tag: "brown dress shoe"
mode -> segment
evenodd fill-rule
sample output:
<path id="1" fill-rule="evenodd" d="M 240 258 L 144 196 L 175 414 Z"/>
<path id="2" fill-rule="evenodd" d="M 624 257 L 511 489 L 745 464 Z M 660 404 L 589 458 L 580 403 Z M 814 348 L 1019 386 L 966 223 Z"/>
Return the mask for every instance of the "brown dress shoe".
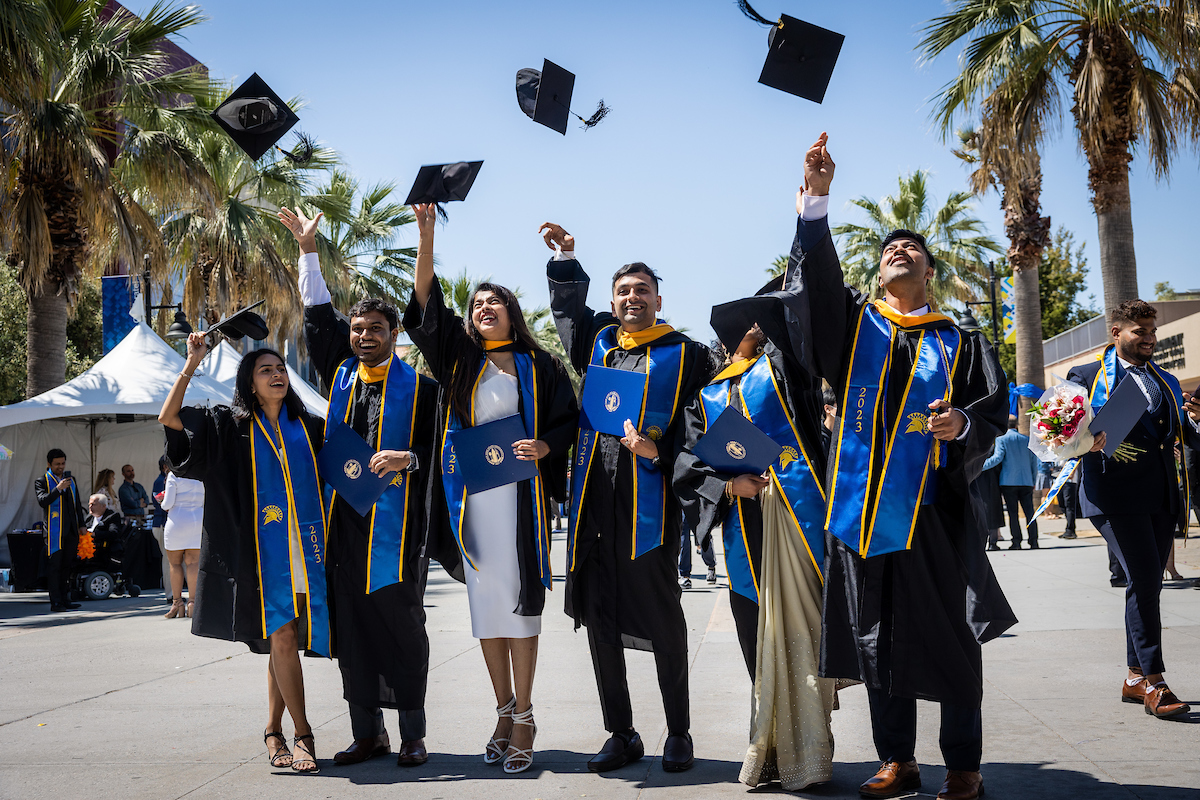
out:
<path id="1" fill-rule="evenodd" d="M 976 771 L 970 771 L 948 770 L 945 781 L 937 796 L 938 800 L 974 800 L 984 795 L 984 789 L 981 773 Z"/>
<path id="2" fill-rule="evenodd" d="M 1148 685 L 1144 698 L 1144 706 L 1146 713 L 1161 718 L 1173 717 L 1190 711 L 1190 706 L 1179 700 L 1163 681 L 1151 687 Z"/>
<path id="3" fill-rule="evenodd" d="M 904 762 L 888 761 L 882 763 L 876 775 L 861 785 L 859 789 L 860 795 L 867 798 L 890 798 L 905 792 L 921 788 L 921 783 L 918 765 L 915 761 Z"/>
<path id="4" fill-rule="evenodd" d="M 409 767 L 420 766 L 427 762 L 429 756 L 424 744 L 423 738 L 418 740 L 408 741 L 403 741 L 397 757 L 397 766 Z"/>
<path id="5" fill-rule="evenodd" d="M 391 751 L 389 737 L 386 734 L 366 739 L 355 739 L 351 745 L 345 750 L 335 754 L 334 759 L 335 764 L 342 765 L 357 764 L 378 756 L 389 754 Z"/>
<path id="6" fill-rule="evenodd" d="M 1144 704 L 1144 700 L 1147 688 L 1147 684 L 1143 676 L 1137 682 L 1131 685 L 1127 680 L 1122 680 L 1121 698 L 1122 702 L 1129 703 Z"/>

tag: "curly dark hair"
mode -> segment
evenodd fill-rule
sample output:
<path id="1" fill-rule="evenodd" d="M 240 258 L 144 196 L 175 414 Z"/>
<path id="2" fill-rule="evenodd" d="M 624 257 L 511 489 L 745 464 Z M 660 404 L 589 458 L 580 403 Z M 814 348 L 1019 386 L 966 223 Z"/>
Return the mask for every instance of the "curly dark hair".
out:
<path id="1" fill-rule="evenodd" d="M 1157 309 L 1149 303 L 1140 299 L 1125 300 L 1112 311 L 1112 323 L 1117 324 L 1124 322 L 1135 323 L 1139 320 L 1157 317 Z"/>
<path id="2" fill-rule="evenodd" d="M 386 319 L 391 330 L 396 330 L 399 326 L 399 315 L 395 306 L 381 299 L 375 298 L 361 298 L 349 309 L 348 316 L 352 319 L 356 317 L 361 317 L 368 313 L 375 312 L 382 314 Z"/>

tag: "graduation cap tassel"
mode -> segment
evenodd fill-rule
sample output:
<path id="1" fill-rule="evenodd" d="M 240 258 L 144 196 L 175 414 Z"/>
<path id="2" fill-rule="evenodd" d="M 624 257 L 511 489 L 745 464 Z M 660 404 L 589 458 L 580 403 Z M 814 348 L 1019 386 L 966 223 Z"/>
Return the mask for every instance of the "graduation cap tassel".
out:
<path id="1" fill-rule="evenodd" d="M 316 146 L 315 139 L 304 133 L 297 133 L 298 140 L 292 151 L 288 151 L 276 146 L 277 150 L 292 163 L 299 165 L 307 164 L 312 159 Z"/>
<path id="2" fill-rule="evenodd" d="M 750 19 L 766 26 L 772 26 L 777 23 L 767 19 L 762 16 L 750 6 L 747 0 L 738 0 L 737 4 L 740 10 Z"/>
<path id="3" fill-rule="evenodd" d="M 591 117 L 585 119 L 581 116 L 572 112 L 583 124 L 582 127 L 585 131 L 597 125 L 607 116 L 611 109 L 606 105 L 601 98 L 596 110 Z"/>

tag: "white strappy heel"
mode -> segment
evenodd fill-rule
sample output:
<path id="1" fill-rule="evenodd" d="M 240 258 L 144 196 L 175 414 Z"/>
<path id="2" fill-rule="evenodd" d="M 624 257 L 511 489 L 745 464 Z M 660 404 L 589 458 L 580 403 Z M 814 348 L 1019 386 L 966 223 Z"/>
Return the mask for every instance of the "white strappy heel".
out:
<path id="1" fill-rule="evenodd" d="M 510 740 L 506 738 L 498 739 L 492 736 L 485 748 L 484 763 L 490 765 L 500 762 L 505 757 Z M 497 707 L 498 719 L 513 718 L 513 713 L 516 707 L 516 700 L 514 695 L 504 706 Z"/>
<path id="2" fill-rule="evenodd" d="M 516 774 L 526 770 L 533 764 L 533 741 L 536 737 L 537 727 L 534 721 L 532 710 L 532 705 L 524 712 L 512 712 L 513 725 L 521 725 L 533 728 L 529 749 L 514 748 L 510 743 L 505 759 L 503 769 L 506 774 Z"/>

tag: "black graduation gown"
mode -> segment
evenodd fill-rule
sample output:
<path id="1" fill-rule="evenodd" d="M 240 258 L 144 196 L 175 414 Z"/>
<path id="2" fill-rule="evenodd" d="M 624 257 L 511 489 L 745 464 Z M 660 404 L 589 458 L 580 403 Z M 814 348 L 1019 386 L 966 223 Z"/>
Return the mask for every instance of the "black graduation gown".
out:
<path id="1" fill-rule="evenodd" d="M 456 366 L 476 373 L 485 352 L 467 334 L 462 318 L 445 305 L 440 286 L 436 280 L 424 310 L 413 295 L 404 313 L 403 326 L 422 354 L 438 382 L 435 442 L 431 458 L 435 463 L 429 477 L 426 495 L 426 510 L 430 522 L 429 555 L 438 559 L 451 575 L 461 582 L 466 582 L 460 552 L 453 533 L 440 468 L 440 435 L 446 428 L 447 415 L 451 407 L 450 378 Z M 567 495 L 566 468 L 577 425 L 578 407 L 569 376 L 558 358 L 544 351 L 538 350 L 531 353 L 538 376 L 537 392 L 538 418 L 546 421 L 538 438 L 549 446 L 551 452 L 539 462 L 540 471 L 552 501 L 563 502 Z M 518 483 L 518 560 L 521 585 L 515 615 L 541 616 L 545 603 L 545 588 L 541 581 L 534 511 L 529 480 Z"/>
<path id="2" fill-rule="evenodd" d="M 202 540 L 191 632 L 197 635 L 246 643 L 253 652 L 267 654 L 270 647 L 263 629 L 263 612 L 260 600 L 256 540 L 256 507 L 250 456 L 251 417 L 238 421 L 228 405 L 210 408 L 184 407 L 179 411 L 184 430 L 166 429 L 166 453 L 177 476 L 201 481 L 205 487 Z M 300 415 L 316 452 L 323 440 L 323 420 L 304 411 Z M 300 642 L 308 638 L 302 633 Z"/>
<path id="3" fill-rule="evenodd" d="M 597 437 L 595 463 L 603 468 L 591 471 L 576 539 L 576 566 L 567 576 L 566 612 L 579 625 L 585 625 L 600 643 L 664 653 L 686 653 L 686 623 L 679 601 L 678 569 L 681 511 L 668 479 L 664 517 L 664 544 L 632 560 L 628 556 L 632 549 L 633 457 L 616 436 L 600 433 Z M 558 333 L 577 373 L 586 373 L 597 331 L 618 321 L 610 313 L 594 311 L 585 305 L 590 279 L 576 260 L 550 261 L 547 266 L 551 307 Z M 711 379 L 711 354 L 708 348 L 679 333 L 671 333 L 654 344 L 685 343 L 682 387 L 672 421 L 657 442 L 661 466 L 669 475 L 683 444 L 683 408 Z M 617 348 L 609 358 L 608 367 L 644 373 L 647 346 L 627 350 Z"/>
<path id="4" fill-rule="evenodd" d="M 326 560 L 332 655 L 338 659 L 346 701 L 362 706 L 416 710 L 423 709 L 428 670 L 429 648 L 423 600 L 428 561 L 422 556 L 427 528 L 424 511 L 424 484 L 433 469 L 433 427 L 436 404 L 436 384 L 422 375 L 418 391 L 413 448 L 418 460 L 416 482 L 408 496 L 409 531 L 404 545 L 402 581 L 366 594 L 370 529 L 367 521 L 339 496 L 335 498 L 330 520 Z M 312 362 L 326 384 L 331 387 L 338 367 L 354 354 L 349 345 L 349 326 L 328 303 L 305 308 L 305 337 Z M 349 410 L 349 426 L 367 442 L 376 442 L 383 383 L 363 384 Z"/>
<path id="5" fill-rule="evenodd" d="M 827 533 L 821 663 L 822 677 L 856 679 L 896 696 L 933 700 L 978 707 L 982 697 L 982 662 L 980 644 L 998 636 L 1017 622 L 986 558 L 980 498 L 974 482 L 995 439 L 1006 427 L 1008 411 L 1006 384 L 989 342 L 980 334 L 964 333 L 950 402 L 967 416 L 971 424 L 965 441 L 943 442 L 946 464 L 937 474 L 934 502 L 920 506 L 911 550 L 864 559 Z M 853 344 L 855 313 L 867 299 L 845 284 L 826 220 L 800 224 L 787 271 L 787 288 L 800 294 L 804 302 L 796 327 L 805 362 L 839 392 L 839 409 L 849 408 L 845 392 L 849 353 Z M 895 377 L 910 375 L 918 338 L 915 333 L 897 332 L 887 408 L 898 409 L 905 382 Z M 896 423 L 894 416 L 886 422 L 889 432 Z"/>

